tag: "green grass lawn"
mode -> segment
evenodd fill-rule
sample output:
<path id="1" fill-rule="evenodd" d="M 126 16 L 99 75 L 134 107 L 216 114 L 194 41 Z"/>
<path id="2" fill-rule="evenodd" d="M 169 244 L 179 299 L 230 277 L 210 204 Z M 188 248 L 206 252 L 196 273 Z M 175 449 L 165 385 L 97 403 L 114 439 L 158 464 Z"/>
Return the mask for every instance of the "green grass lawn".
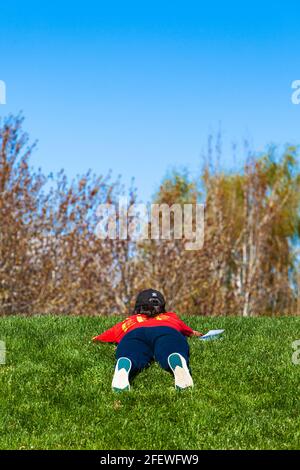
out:
<path id="1" fill-rule="evenodd" d="M 224 449 L 300 449 L 300 408 L 299 404 L 300 366 L 292 363 L 292 342 L 300 338 L 300 318 L 258 319 L 188 317 L 183 319 L 193 328 L 204 332 L 211 328 L 225 328 L 224 339 L 204 343 L 195 338 L 189 340 L 191 348 L 191 364 L 195 386 L 192 390 L 176 392 L 173 385 L 173 377 L 155 364 L 135 378 L 130 392 L 116 394 L 111 391 L 111 382 L 114 366 L 114 346 L 109 344 L 92 344 L 91 338 L 121 319 L 111 318 L 60 317 L 43 316 L 34 318 L 10 317 L 0 319 L 0 340 L 6 341 L 7 355 L 6 365 L 0 365 L 0 449 L 139 449 L 149 450 Z"/>

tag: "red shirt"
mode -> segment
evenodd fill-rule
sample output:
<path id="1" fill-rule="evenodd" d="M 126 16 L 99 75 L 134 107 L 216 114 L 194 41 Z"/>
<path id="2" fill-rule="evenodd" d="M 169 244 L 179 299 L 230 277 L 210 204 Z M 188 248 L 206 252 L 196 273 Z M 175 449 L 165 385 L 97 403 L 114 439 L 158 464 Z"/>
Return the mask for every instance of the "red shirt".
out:
<path id="1" fill-rule="evenodd" d="M 126 333 L 135 329 L 142 327 L 148 327 L 167 326 L 175 329 L 181 333 L 186 336 L 190 336 L 193 334 L 193 330 L 189 327 L 178 317 L 176 313 L 169 312 L 159 314 L 154 317 L 149 317 L 144 314 L 135 314 L 131 316 L 120 322 L 108 330 L 101 334 L 93 338 L 94 341 L 109 342 L 114 342 L 119 343 Z"/>

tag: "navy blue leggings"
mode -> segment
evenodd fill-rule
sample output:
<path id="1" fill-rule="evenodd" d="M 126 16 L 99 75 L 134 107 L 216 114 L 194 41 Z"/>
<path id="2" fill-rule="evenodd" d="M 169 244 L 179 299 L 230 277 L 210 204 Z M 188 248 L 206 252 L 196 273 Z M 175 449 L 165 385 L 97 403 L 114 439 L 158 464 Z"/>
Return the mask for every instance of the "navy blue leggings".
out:
<path id="1" fill-rule="evenodd" d="M 185 336 L 173 328 L 162 326 L 157 327 L 140 327 L 126 334 L 118 345 L 116 353 L 116 358 L 125 357 L 129 358 L 133 364 L 130 373 L 132 376 L 139 372 L 150 364 L 154 360 L 158 362 L 163 369 L 170 371 L 168 360 L 169 355 L 176 352 L 181 354 L 185 359 L 189 367 L 189 345 Z"/>

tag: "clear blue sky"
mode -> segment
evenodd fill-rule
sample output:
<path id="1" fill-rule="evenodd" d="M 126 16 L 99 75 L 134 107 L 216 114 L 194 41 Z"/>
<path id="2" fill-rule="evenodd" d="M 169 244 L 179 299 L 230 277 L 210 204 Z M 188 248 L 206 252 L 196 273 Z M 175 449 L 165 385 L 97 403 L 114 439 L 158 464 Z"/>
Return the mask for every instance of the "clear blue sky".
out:
<path id="1" fill-rule="evenodd" d="M 0 80 L 5 80 L 7 88 L 7 105 L 0 105 L 0 116 L 23 111 L 26 118 L 25 128 L 39 143 L 32 162 L 48 173 L 64 167 L 70 177 L 91 168 L 97 173 L 106 173 L 111 167 L 114 175 L 122 174 L 126 182 L 134 175 L 142 199 L 148 199 L 169 169 L 187 166 L 194 173 L 200 166 L 200 154 L 205 149 L 208 133 L 217 131 L 221 122 L 224 144 L 224 166 L 233 165 L 229 150 L 232 140 L 241 143 L 243 138 L 249 139 L 253 148 L 260 151 L 269 143 L 300 143 L 300 107 L 291 103 L 291 82 L 300 78 L 300 3 L 295 1 L 175 1 L 55 1 L 17 1 L 0 3 Z"/>

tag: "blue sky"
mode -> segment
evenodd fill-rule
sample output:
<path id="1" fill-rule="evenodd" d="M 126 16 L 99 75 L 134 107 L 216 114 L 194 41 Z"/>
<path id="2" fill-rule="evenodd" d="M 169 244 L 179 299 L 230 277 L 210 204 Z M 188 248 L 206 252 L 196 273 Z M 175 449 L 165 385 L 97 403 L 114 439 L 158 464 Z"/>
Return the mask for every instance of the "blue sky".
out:
<path id="1" fill-rule="evenodd" d="M 242 156 L 242 140 L 248 139 L 253 149 L 261 151 L 270 143 L 300 143 L 300 107 L 291 103 L 291 82 L 300 78 L 300 4 L 295 1 L 218 1 L 212 2 L 190 1 L 123 1 L 47 2 L 18 0 L 0 4 L 0 79 L 5 81 L 7 89 L 7 105 L 0 105 L 0 116 L 22 111 L 26 118 L 25 127 L 33 139 L 40 140 L 31 163 L 41 166 L 45 172 L 58 171 L 62 166 L 71 177 L 90 168 L 97 173 L 106 174 L 111 168 L 114 175 L 122 174 L 126 183 L 134 175 L 140 196 L 146 201 L 154 193 L 164 175 L 173 168 L 188 167 L 193 175 L 199 170 L 209 134 L 221 128 L 224 142 L 223 163 L 228 169 L 234 164 L 230 149 L 232 141 L 237 142 Z"/>

